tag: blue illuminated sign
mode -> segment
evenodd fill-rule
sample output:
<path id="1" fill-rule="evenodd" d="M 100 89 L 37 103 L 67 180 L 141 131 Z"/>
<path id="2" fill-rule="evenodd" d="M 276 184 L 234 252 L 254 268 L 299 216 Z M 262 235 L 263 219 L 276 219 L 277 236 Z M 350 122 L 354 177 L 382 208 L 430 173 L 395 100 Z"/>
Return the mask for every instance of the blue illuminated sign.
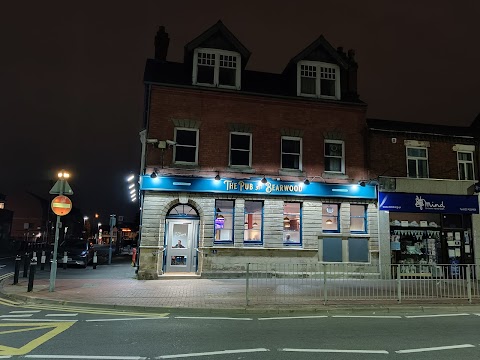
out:
<path id="1" fill-rule="evenodd" d="M 479 209 L 478 196 L 466 195 L 451 195 L 429 194 L 391 193 L 379 192 L 379 209 L 382 210 L 404 212 L 410 212 L 421 213 L 425 212 L 430 213 L 461 214 L 479 214 Z"/>
<path id="2" fill-rule="evenodd" d="M 263 183 L 258 179 L 238 180 L 240 179 L 226 179 L 216 180 L 209 178 L 200 178 L 160 177 L 152 178 L 147 175 L 140 177 L 140 190 L 185 192 L 194 192 L 236 194 L 247 194 L 287 196 L 326 197 L 368 199 L 376 199 L 376 187 L 370 185 L 362 186 L 354 184 L 331 184 L 312 182 L 307 186 L 302 182 L 286 182 L 267 179 L 267 183 Z"/>

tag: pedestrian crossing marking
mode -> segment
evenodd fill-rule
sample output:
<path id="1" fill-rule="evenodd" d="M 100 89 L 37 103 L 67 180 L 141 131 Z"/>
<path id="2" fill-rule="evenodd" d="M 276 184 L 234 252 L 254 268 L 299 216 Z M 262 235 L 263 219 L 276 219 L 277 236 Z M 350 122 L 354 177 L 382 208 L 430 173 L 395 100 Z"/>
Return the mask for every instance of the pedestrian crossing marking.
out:
<path id="1" fill-rule="evenodd" d="M 25 355 L 44 343 L 71 327 L 76 322 L 72 321 L 73 322 L 44 323 L 16 323 L 0 324 L 0 340 L 2 335 L 11 333 L 24 332 L 36 330 L 40 330 L 51 329 L 51 330 L 20 347 L 12 347 L 4 345 L 0 345 L 0 356 Z"/>

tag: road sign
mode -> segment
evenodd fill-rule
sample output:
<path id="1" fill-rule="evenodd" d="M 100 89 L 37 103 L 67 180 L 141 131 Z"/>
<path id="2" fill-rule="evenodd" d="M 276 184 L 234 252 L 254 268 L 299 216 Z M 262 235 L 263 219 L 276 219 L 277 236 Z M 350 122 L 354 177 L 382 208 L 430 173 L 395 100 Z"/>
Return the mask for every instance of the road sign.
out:
<path id="1" fill-rule="evenodd" d="M 71 211 L 72 207 L 72 203 L 70 199 L 66 196 L 60 195 L 54 198 L 51 203 L 51 207 L 54 213 L 59 216 L 63 216 L 68 214 Z"/>
<path id="2" fill-rule="evenodd" d="M 73 191 L 67 181 L 63 179 L 59 180 L 58 180 L 49 192 L 51 194 L 62 194 L 73 195 Z M 63 185 L 63 190 L 62 188 Z"/>

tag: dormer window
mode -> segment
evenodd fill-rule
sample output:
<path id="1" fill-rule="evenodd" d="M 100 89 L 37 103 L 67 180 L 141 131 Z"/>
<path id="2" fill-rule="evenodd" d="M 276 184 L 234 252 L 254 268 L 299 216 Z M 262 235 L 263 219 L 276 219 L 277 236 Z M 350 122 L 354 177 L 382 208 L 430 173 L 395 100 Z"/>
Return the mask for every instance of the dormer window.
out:
<path id="1" fill-rule="evenodd" d="M 340 100 L 340 70 L 337 65 L 328 63 L 307 61 L 300 61 L 297 65 L 297 95 L 301 96 L 332 99 Z"/>
<path id="2" fill-rule="evenodd" d="M 241 59 L 239 54 L 234 52 L 216 49 L 196 48 L 194 52 L 193 84 L 198 85 L 210 86 L 223 88 L 236 89 L 240 89 L 241 81 Z"/>

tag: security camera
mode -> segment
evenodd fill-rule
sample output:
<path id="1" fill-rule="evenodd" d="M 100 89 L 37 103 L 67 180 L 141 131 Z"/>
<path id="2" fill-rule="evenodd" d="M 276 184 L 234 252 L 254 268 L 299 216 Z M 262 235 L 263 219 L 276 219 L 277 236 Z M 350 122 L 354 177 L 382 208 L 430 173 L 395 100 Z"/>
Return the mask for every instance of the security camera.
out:
<path id="1" fill-rule="evenodd" d="M 166 143 L 171 146 L 176 145 L 176 142 L 171 140 L 166 140 Z"/>
<path id="2" fill-rule="evenodd" d="M 154 144 L 158 142 L 160 140 L 156 139 L 152 139 L 152 138 L 150 139 L 146 139 L 146 142 L 149 144 Z"/>

